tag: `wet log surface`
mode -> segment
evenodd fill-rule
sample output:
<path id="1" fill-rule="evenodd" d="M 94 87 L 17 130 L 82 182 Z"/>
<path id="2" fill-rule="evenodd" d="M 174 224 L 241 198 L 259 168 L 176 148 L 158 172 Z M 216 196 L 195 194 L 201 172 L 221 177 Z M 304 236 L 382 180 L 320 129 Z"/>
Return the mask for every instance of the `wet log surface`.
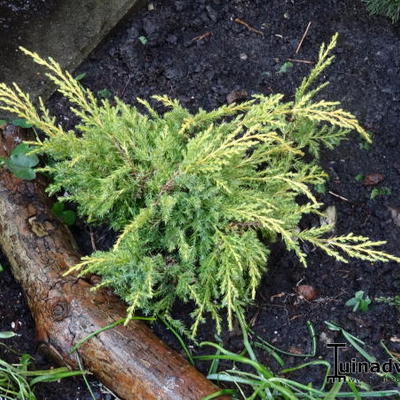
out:
<path id="1" fill-rule="evenodd" d="M 70 354 L 71 347 L 89 334 L 118 320 L 125 316 L 125 305 L 107 290 L 90 291 L 91 281 L 69 276 L 63 277 L 64 271 L 81 260 L 76 244 L 68 229 L 52 215 L 50 201 L 44 192 L 46 183 L 42 176 L 33 181 L 22 181 L 4 169 L 0 169 L 0 244 L 11 265 L 13 274 L 24 289 L 36 326 L 37 338 L 42 347 L 61 362 L 77 368 L 77 354 Z M 102 332 L 84 343 L 78 351 L 84 366 L 92 372 L 108 387 L 124 400 L 198 400 L 218 389 L 178 354 L 170 349 L 152 333 L 144 323 L 132 320 L 127 327 L 121 326 Z M 8 156 L 13 148 L 27 132 L 9 126 L 0 132 L 0 157 Z"/>

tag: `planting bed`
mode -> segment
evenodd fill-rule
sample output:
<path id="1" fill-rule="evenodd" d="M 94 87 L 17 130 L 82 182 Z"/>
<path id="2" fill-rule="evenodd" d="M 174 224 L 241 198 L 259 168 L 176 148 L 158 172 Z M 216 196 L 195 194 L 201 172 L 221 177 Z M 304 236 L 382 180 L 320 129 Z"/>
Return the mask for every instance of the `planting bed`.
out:
<path id="1" fill-rule="evenodd" d="M 340 100 L 345 108 L 357 115 L 362 125 L 373 134 L 373 145 L 368 149 L 355 134 L 334 151 L 322 154 L 322 165 L 331 178 L 325 193 L 317 195 L 321 201 L 336 208 L 337 216 L 336 232 L 341 234 L 352 232 L 388 242 L 386 250 L 399 256 L 400 218 L 393 218 L 400 206 L 399 114 L 400 110 L 400 30 L 386 19 L 368 16 L 360 0 L 251 1 L 237 0 L 230 1 L 214 0 L 178 1 L 152 1 L 153 6 L 135 15 L 93 52 L 76 73 L 87 73 L 82 83 L 97 92 L 106 89 L 131 104 L 137 96 L 147 99 L 153 94 L 164 94 L 177 99 L 193 111 L 200 107 L 210 110 L 226 102 L 227 95 L 236 90 L 246 91 L 250 95 L 256 93 L 283 93 L 290 99 L 303 76 L 307 74 L 322 42 L 327 42 L 336 31 L 340 34 L 335 61 L 325 74 L 331 83 L 322 95 L 329 100 Z M 313 324 L 317 337 L 317 356 L 332 361 L 332 350 L 326 347 L 327 342 L 344 340 L 339 334 L 329 331 L 323 321 L 331 320 L 367 343 L 369 351 L 381 360 L 386 359 L 379 344 L 382 339 L 392 351 L 400 352 L 398 314 L 395 307 L 373 301 L 367 313 L 354 313 L 343 304 L 359 290 L 364 290 L 371 298 L 397 295 L 400 291 L 400 268 L 396 263 L 373 265 L 360 261 L 341 264 L 311 248 L 307 248 L 309 267 L 305 270 L 293 255 L 287 252 L 282 245 L 276 244 L 254 306 L 247 311 L 255 333 L 276 346 L 292 352 L 310 352 L 310 341 L 306 327 L 307 320 Z M 33 325 L 19 289 L 7 271 L 0 273 L 0 330 L 9 330 L 13 321 L 20 336 L 7 342 L 17 351 L 35 353 Z M 105 228 L 89 228 L 79 221 L 73 231 L 84 253 L 92 252 L 92 242 L 100 249 L 111 245 L 115 236 Z M 86 399 L 81 382 L 70 380 L 42 389 L 39 399 Z M 48 105 L 64 125 L 70 126 L 75 122 L 66 103 L 58 96 L 53 96 Z M 242 343 L 239 330 L 223 334 L 224 346 L 235 352 L 241 350 Z M 295 294 L 298 282 L 314 286 L 317 291 L 317 298 L 309 303 Z M 300 381 L 320 383 L 323 375 L 321 369 L 311 368 L 297 376 Z M 366 186 L 354 177 L 373 173 L 383 174 L 384 180 L 376 186 Z M 214 340 L 212 322 L 200 329 L 199 340 Z M 179 350 L 179 346 L 161 325 L 155 325 L 156 331 L 173 347 Z M 374 389 L 382 389 L 382 381 L 372 374 L 357 377 L 373 385 Z M 189 324 L 187 305 L 177 305 L 174 314 Z M 392 193 L 371 198 L 373 188 L 389 187 Z M 278 72 L 288 59 L 304 60 L 294 62 L 285 72 Z M 296 55 L 296 48 L 310 20 L 311 26 Z M 319 223 L 317 218 L 302 220 L 302 228 Z M 278 367 L 261 352 L 260 359 L 273 367 Z M 299 359 L 287 357 L 288 365 L 299 364 Z M 349 349 L 343 357 L 351 359 L 356 354 Z M 0 357 L 11 356 L 0 346 Z M 207 372 L 206 364 L 198 364 L 203 373 Z M 238 18 L 249 26 L 234 21 Z"/>

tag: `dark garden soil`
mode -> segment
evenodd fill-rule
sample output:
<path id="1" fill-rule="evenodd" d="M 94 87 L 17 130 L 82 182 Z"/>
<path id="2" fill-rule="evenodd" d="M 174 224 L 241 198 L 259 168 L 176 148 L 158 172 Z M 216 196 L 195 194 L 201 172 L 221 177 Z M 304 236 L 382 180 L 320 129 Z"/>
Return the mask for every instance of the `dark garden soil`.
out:
<path id="1" fill-rule="evenodd" d="M 368 16 L 360 0 L 231 0 L 166 0 L 152 2 L 152 7 L 136 14 L 106 40 L 78 70 L 87 74 L 82 83 L 95 91 L 107 89 L 131 104 L 137 96 L 148 99 L 152 94 L 165 94 L 178 99 L 191 110 L 201 107 L 209 110 L 225 103 L 228 94 L 236 90 L 246 91 L 249 96 L 255 93 L 283 93 L 290 99 L 302 78 L 312 68 L 308 61 L 315 60 L 321 43 L 328 41 L 335 32 L 340 33 L 335 62 L 324 74 L 331 83 L 323 98 L 341 101 L 346 109 L 356 114 L 363 126 L 373 133 L 374 144 L 368 149 L 355 134 L 334 151 L 326 151 L 322 156 L 322 165 L 330 177 L 326 193 L 318 195 L 321 201 L 336 208 L 337 216 L 336 232 L 340 234 L 351 232 L 387 242 L 386 250 L 400 256 L 400 217 L 394 218 L 400 210 L 400 140 L 399 136 L 400 108 L 400 29 L 384 18 Z M 394 263 L 372 265 L 358 260 L 342 265 L 312 248 L 307 248 L 309 267 L 305 270 L 293 255 L 286 252 L 282 245 L 276 244 L 254 306 L 247 311 L 255 333 L 276 346 L 292 352 L 309 352 L 311 342 L 305 324 L 311 320 L 317 336 L 317 356 L 332 361 L 332 351 L 325 346 L 327 342 L 344 341 L 340 334 L 328 330 L 323 321 L 332 321 L 366 342 L 368 351 L 382 360 L 387 360 L 380 345 L 381 339 L 393 351 L 400 352 L 399 314 L 395 307 L 373 301 L 367 313 L 354 312 L 343 304 L 361 289 L 372 298 L 394 296 L 400 293 L 400 266 Z M 9 328 L 13 320 L 21 336 L 9 342 L 15 350 L 34 353 L 33 325 L 19 289 L 7 272 L 0 273 L 0 330 Z M 81 383 L 70 381 L 51 387 L 61 391 L 41 395 L 40 399 L 64 399 L 85 398 L 77 388 Z M 74 120 L 60 96 L 53 96 L 48 105 L 65 125 L 72 125 Z M 89 229 L 81 223 L 74 230 L 84 253 L 92 251 Z M 106 248 L 114 236 L 103 229 L 92 229 L 91 235 L 97 247 Z M 318 298 L 309 302 L 296 295 L 296 285 L 300 283 L 316 287 Z M 241 337 L 239 331 L 223 334 L 224 346 L 234 351 L 241 351 Z M 296 378 L 305 382 L 321 383 L 322 370 L 314 367 L 303 371 Z M 376 186 L 366 186 L 354 178 L 360 174 L 365 175 L 380 173 L 384 179 Z M 358 376 L 376 389 L 393 386 L 372 375 Z M 179 350 L 179 346 L 162 326 L 156 325 L 155 330 L 172 346 Z M 215 340 L 209 323 L 201 329 L 199 340 Z M 189 324 L 187 306 L 177 306 L 175 315 Z M 390 188 L 391 193 L 370 199 L 373 188 Z M 280 74 L 279 69 L 289 59 L 298 59 L 288 71 Z M 311 27 L 297 54 L 298 43 L 310 21 Z M 302 229 L 318 223 L 318 219 L 303 220 Z M 299 364 L 303 359 L 286 357 L 287 365 Z M 276 369 L 276 365 L 261 352 L 259 358 Z M 350 359 L 356 354 L 349 348 L 342 357 Z M 239 17 L 247 26 L 234 21 Z M 141 35 L 147 39 L 147 44 L 140 40 Z M 5 353 L 0 347 L 0 358 Z"/>
<path id="2" fill-rule="evenodd" d="M 12 24 L 23 24 L 28 23 L 29 19 L 39 14 L 43 15 L 49 11 L 54 5 L 59 0 L 0 0 L 0 28 L 6 31 L 8 27 Z"/>

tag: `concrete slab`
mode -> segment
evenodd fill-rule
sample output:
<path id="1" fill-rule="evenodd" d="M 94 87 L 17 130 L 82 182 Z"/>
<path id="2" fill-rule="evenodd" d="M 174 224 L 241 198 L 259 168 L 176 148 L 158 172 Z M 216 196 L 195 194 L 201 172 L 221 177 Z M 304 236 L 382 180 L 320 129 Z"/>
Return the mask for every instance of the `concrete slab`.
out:
<path id="1" fill-rule="evenodd" d="M 36 5 L 26 12 L 20 10 L 6 9 L 0 5 L 0 81 L 9 84 L 15 81 L 34 98 L 40 95 L 46 100 L 55 89 L 47 80 L 43 79 L 43 68 L 34 64 L 30 59 L 18 50 L 19 45 L 38 53 L 42 56 L 51 56 L 59 62 L 62 67 L 72 71 L 79 65 L 121 19 L 144 3 L 144 0 L 115 0 L 109 1 L 97 0 L 37 0 L 27 0 L 32 3 L 36 1 Z M 3 112 L 0 112 L 0 119 L 10 117 Z M 38 8 L 37 3 L 42 4 Z"/>

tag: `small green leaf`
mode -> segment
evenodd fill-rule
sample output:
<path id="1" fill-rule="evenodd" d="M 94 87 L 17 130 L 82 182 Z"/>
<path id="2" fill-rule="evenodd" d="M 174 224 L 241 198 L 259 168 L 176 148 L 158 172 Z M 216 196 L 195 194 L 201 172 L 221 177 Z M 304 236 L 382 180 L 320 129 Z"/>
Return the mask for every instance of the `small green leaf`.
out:
<path id="1" fill-rule="evenodd" d="M 345 304 L 347 306 L 353 306 L 353 310 L 351 311 L 355 312 L 359 310 L 362 312 L 364 312 L 368 311 L 368 307 L 371 302 L 371 300 L 367 295 L 364 299 L 364 291 L 360 290 L 355 293 L 354 297 L 348 300 Z"/>
<path id="2" fill-rule="evenodd" d="M 280 68 L 278 71 L 279 74 L 280 72 L 280 74 L 289 72 L 289 70 L 293 67 L 293 63 L 291 62 L 285 62 Z"/>
<path id="3" fill-rule="evenodd" d="M 359 308 L 361 312 L 366 312 L 368 311 L 368 307 L 371 302 L 371 300 L 367 295 L 366 299 L 361 301 L 360 304 Z"/>
<path id="4" fill-rule="evenodd" d="M 331 331 L 339 331 L 342 329 L 334 323 L 333 322 L 325 321 L 325 323 Z"/>
<path id="5" fill-rule="evenodd" d="M 7 121 L 5 120 L 0 119 L 0 128 L 4 127 L 7 123 Z"/>
<path id="6" fill-rule="evenodd" d="M 20 118 L 16 119 L 15 119 L 11 122 L 14 126 L 24 128 L 31 128 L 33 125 L 27 122 L 26 119 Z"/>
<path id="7" fill-rule="evenodd" d="M 355 299 L 354 297 L 350 299 L 344 304 L 347 306 L 353 306 L 357 303 L 357 299 Z"/>
<path id="8" fill-rule="evenodd" d="M 326 192 L 326 185 L 322 183 L 323 184 L 316 184 L 314 187 L 316 192 L 323 194 L 327 193 Z"/>
<path id="9" fill-rule="evenodd" d="M 6 164 L 8 167 L 11 173 L 18 178 L 24 180 L 32 180 L 36 178 L 36 174 L 34 170 L 30 168 L 16 166 L 11 163 L 10 164 Z"/>
<path id="10" fill-rule="evenodd" d="M 62 202 L 58 201 L 52 205 L 52 211 L 58 218 L 64 210 L 64 204 Z"/>
<path id="11" fill-rule="evenodd" d="M 67 225 L 73 225 L 76 221 L 76 213 L 72 210 L 64 210 L 62 214 L 62 221 Z"/>
<path id="12" fill-rule="evenodd" d="M 373 188 L 375 189 L 372 189 L 370 196 L 371 199 L 373 199 L 379 195 L 379 189 L 377 188 Z"/>
<path id="13" fill-rule="evenodd" d="M 110 90 L 106 89 L 102 89 L 97 92 L 97 95 L 101 98 L 110 98 L 112 96 L 112 92 Z"/>
<path id="14" fill-rule="evenodd" d="M 146 45 L 148 41 L 148 39 L 144 36 L 139 36 L 139 38 L 138 38 L 140 42 L 144 45 Z"/>
<path id="15" fill-rule="evenodd" d="M 37 156 L 35 155 L 29 155 L 25 153 L 15 152 L 17 153 L 12 153 L 10 157 L 6 162 L 15 166 L 26 168 L 30 168 L 35 167 L 38 163 L 39 161 Z"/>
<path id="16" fill-rule="evenodd" d="M 16 156 L 20 155 L 24 155 L 28 153 L 30 150 L 30 148 L 28 144 L 24 143 L 20 143 L 12 150 L 11 155 Z"/>
<path id="17" fill-rule="evenodd" d="M 359 173 L 361 174 L 358 174 L 355 176 L 355 180 L 358 181 L 362 181 L 364 177 L 363 174 Z"/>
<path id="18" fill-rule="evenodd" d="M 28 154 L 31 149 L 27 144 L 21 143 L 13 149 L 9 158 L 4 161 L 5 166 L 17 177 L 21 179 L 27 180 L 31 180 L 35 179 L 36 175 L 35 171 L 32 169 L 40 162 L 37 156 L 33 154 Z"/>
<path id="19" fill-rule="evenodd" d="M 363 142 L 359 144 L 360 149 L 366 150 L 366 151 L 370 150 L 371 146 L 371 144 L 365 141 L 363 141 Z"/>
<path id="20" fill-rule="evenodd" d="M 370 198 L 373 199 L 377 197 L 378 196 L 387 196 L 391 195 L 392 192 L 390 188 L 388 187 L 384 187 L 380 188 L 373 188 L 370 194 Z"/>
<path id="21" fill-rule="evenodd" d="M 57 202 L 53 204 L 52 209 L 53 212 L 56 217 L 60 220 L 67 225 L 73 225 L 76 221 L 76 215 L 75 211 L 71 210 L 65 210 L 63 202 Z"/>
<path id="22" fill-rule="evenodd" d="M 11 338 L 16 336 L 16 333 L 15 333 L 11 331 L 2 331 L 4 332 L 0 332 L 0 339 L 6 339 Z"/>
<path id="23" fill-rule="evenodd" d="M 85 78 L 87 74 L 88 73 L 84 72 L 80 74 L 78 74 L 75 78 L 75 80 L 79 81 Z"/>

